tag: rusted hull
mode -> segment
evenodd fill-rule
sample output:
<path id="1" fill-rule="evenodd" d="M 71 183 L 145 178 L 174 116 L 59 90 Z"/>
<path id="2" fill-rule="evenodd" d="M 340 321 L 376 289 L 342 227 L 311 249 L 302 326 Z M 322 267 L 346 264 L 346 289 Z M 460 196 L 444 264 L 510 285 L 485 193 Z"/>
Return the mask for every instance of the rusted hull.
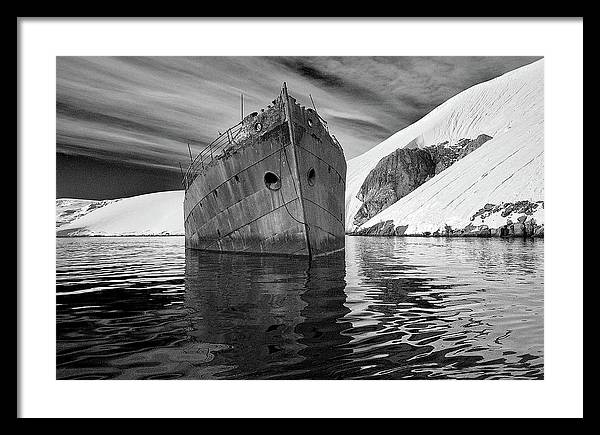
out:
<path id="1" fill-rule="evenodd" d="M 317 256 L 331 253 L 344 249 L 344 237 L 345 233 L 344 222 L 345 204 L 344 206 L 346 166 L 344 157 L 340 150 L 327 141 L 331 140 L 325 131 L 312 132 L 312 128 L 305 128 L 299 119 L 295 125 L 295 145 L 300 193 L 303 205 L 308 243 L 313 256 Z M 314 171 L 314 178 L 309 183 L 309 175 L 310 171 Z M 293 115 L 301 116 L 301 113 Z"/>
<path id="2" fill-rule="evenodd" d="M 268 124 L 261 133 L 249 138 L 243 146 L 236 147 L 233 151 L 213 160 L 209 166 L 199 173 L 187 187 L 184 204 L 186 247 L 200 250 L 239 253 L 316 257 L 339 251 L 344 249 L 344 198 L 346 163 L 340 147 L 334 143 L 324 127 L 313 119 L 309 126 L 308 119 L 316 114 L 294 103 L 290 112 L 293 122 L 293 141 L 286 114 L 268 119 L 268 112 L 255 118 Z M 276 174 L 279 184 L 271 185 L 266 182 L 266 173 Z"/>

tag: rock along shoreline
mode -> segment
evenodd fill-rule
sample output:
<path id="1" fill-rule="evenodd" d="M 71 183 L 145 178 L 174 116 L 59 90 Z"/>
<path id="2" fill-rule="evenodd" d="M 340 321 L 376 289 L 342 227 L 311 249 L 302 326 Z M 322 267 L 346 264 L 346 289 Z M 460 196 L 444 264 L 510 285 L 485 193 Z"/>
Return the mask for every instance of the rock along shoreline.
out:
<path id="1" fill-rule="evenodd" d="M 408 225 L 395 225 L 393 220 L 386 220 L 371 226 L 345 233 L 352 236 L 398 236 L 421 237 L 491 237 L 514 238 L 544 238 L 544 224 L 539 224 L 534 217 L 536 211 L 544 209 L 544 201 L 531 202 L 527 200 L 498 204 L 487 204 L 479 210 L 470 218 L 471 222 L 463 228 L 455 229 L 448 225 L 433 232 L 407 233 Z M 500 219 L 506 219 L 504 224 L 492 227 L 484 223 L 488 219 L 495 216 L 499 218 L 494 221 L 497 225 Z M 477 220 L 481 221 L 479 225 L 473 224 Z"/>
<path id="2" fill-rule="evenodd" d="M 475 226 L 471 224 L 462 229 L 453 229 L 448 226 L 442 231 L 415 233 L 405 233 L 407 226 L 394 226 L 392 219 L 375 225 L 368 228 L 364 228 L 354 232 L 345 233 L 350 236 L 396 237 L 479 237 L 490 238 L 494 237 L 503 238 L 544 238 L 544 225 L 538 225 L 533 222 L 526 222 L 508 223 L 497 228 L 490 228 L 486 225 Z"/>

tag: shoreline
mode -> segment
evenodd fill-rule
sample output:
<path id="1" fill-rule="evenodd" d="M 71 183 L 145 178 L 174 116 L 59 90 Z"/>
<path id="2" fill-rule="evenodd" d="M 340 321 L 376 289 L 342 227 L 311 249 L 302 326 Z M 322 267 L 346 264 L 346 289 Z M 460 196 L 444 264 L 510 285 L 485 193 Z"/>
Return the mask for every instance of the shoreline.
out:
<path id="1" fill-rule="evenodd" d="M 512 235 L 495 236 L 489 235 L 471 235 L 467 234 L 457 235 L 433 234 L 404 234 L 400 235 L 392 234 L 387 235 L 381 234 L 368 234 L 346 233 L 347 236 L 354 237 L 397 237 L 401 238 L 405 237 L 426 238 L 475 238 L 498 239 L 504 239 L 508 240 L 517 239 L 544 239 L 544 235 L 518 235 L 520 236 Z"/>
<path id="2" fill-rule="evenodd" d="M 183 237 L 186 235 L 182 234 L 134 234 L 109 235 L 91 234 L 89 235 L 56 235 L 56 238 L 66 238 L 64 239 L 73 238 L 92 238 L 90 237 L 98 238 L 121 237 Z"/>
<path id="3" fill-rule="evenodd" d="M 369 234 L 345 233 L 346 236 L 353 237 L 400 237 L 435 238 L 483 238 L 506 239 L 545 239 L 543 234 L 535 236 L 536 235 L 517 236 L 515 235 L 509 236 L 473 235 L 469 234 L 457 235 L 433 234 L 404 234 L 400 235 L 392 234 Z M 57 239 L 86 238 L 110 238 L 133 237 L 186 237 L 182 234 L 156 235 L 144 235 L 140 234 L 138 235 L 90 235 L 56 236 Z"/>
<path id="4" fill-rule="evenodd" d="M 517 223 L 508 218 L 506 224 L 491 229 L 488 225 L 483 224 L 475 226 L 471 223 L 461 229 L 454 229 L 447 224 L 443 230 L 439 229 L 433 232 L 427 231 L 420 233 L 405 233 L 409 225 L 395 225 L 393 220 L 389 220 L 383 221 L 369 227 L 350 232 L 346 232 L 347 235 L 374 236 L 381 236 L 388 237 L 392 236 L 423 237 L 469 237 L 492 238 L 544 238 L 544 224 L 538 224 L 532 216 L 528 215 L 518 216 Z"/>

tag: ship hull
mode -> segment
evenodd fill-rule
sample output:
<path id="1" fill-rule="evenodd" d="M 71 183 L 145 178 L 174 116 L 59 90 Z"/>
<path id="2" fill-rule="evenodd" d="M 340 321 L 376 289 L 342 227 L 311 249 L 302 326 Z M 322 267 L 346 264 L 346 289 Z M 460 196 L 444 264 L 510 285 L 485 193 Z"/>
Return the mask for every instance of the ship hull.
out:
<path id="1" fill-rule="evenodd" d="M 184 204 L 186 247 L 199 250 L 251 254 L 317 257 L 344 250 L 344 200 L 346 165 L 341 147 L 331 138 L 315 112 L 291 103 L 284 112 L 282 105 L 246 121 L 248 134 L 244 144 L 217 158 L 199 172 L 187 187 Z M 264 123 L 265 127 L 259 134 L 254 130 L 257 123 Z"/>

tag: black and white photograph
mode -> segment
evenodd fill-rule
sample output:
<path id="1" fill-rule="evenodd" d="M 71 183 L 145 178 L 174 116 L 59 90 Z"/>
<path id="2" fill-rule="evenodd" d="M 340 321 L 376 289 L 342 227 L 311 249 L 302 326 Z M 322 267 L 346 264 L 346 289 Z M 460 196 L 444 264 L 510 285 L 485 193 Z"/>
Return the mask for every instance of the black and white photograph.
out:
<path id="1" fill-rule="evenodd" d="M 543 59 L 492 57 L 333 57 L 57 58 L 57 377 L 66 379 L 251 378 L 329 379 L 396 378 L 543 379 L 543 271 L 544 221 Z"/>
<path id="2" fill-rule="evenodd" d="M 383 389 L 404 387 L 386 381 L 408 381 L 415 390 L 440 384 L 456 389 L 478 380 L 494 389 L 514 380 L 520 388 L 534 388 L 548 381 L 548 341 L 558 328 L 547 326 L 560 295 L 547 289 L 554 273 L 566 273 L 553 267 L 554 241 L 582 229 L 572 213 L 569 232 L 554 210 L 571 207 L 545 196 L 569 173 L 555 174 L 546 157 L 556 152 L 552 93 L 555 58 L 546 50 L 481 51 L 357 52 L 328 50 L 326 54 L 251 52 L 118 51 L 82 50 L 78 48 L 51 55 L 53 71 L 48 96 L 55 111 L 46 115 L 54 129 L 40 133 L 47 140 L 42 161 L 54 182 L 39 181 L 36 190 L 48 191 L 48 212 L 37 215 L 38 224 L 48 228 L 49 264 L 54 281 L 43 279 L 45 296 L 36 303 L 46 305 L 49 348 L 45 375 L 56 388 L 139 388 L 158 384 L 166 388 L 219 389 L 223 381 L 238 381 L 244 386 L 310 385 L 329 380 L 327 389 L 373 382 Z M 582 147 L 580 133 L 571 130 L 573 141 L 563 149 Z M 582 253 L 570 250 L 575 269 Z M 580 193 L 569 189 L 573 202 Z"/>

